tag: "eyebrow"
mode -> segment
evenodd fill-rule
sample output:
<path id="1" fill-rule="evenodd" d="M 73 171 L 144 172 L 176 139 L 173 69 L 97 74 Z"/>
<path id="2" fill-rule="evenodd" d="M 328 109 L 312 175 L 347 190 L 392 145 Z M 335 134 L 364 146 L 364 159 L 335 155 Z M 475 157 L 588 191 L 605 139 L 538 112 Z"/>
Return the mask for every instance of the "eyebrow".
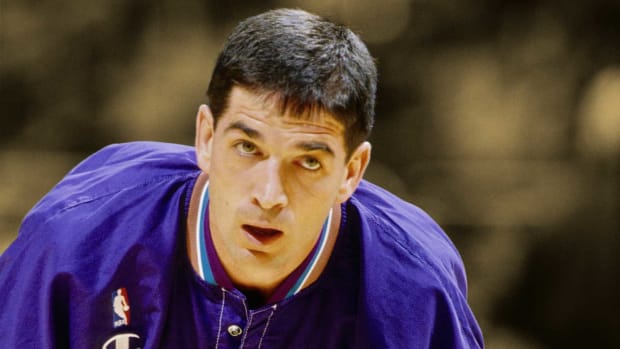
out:
<path id="1" fill-rule="evenodd" d="M 315 151 L 319 151 L 324 152 L 332 156 L 335 156 L 335 153 L 331 147 L 326 143 L 318 141 L 302 141 L 295 144 L 295 148 L 301 149 L 308 152 Z M 240 121 L 236 121 L 228 126 L 223 132 L 227 132 L 237 130 L 242 132 L 250 138 L 262 140 L 263 136 L 260 132 L 248 126 Z"/>
<path id="2" fill-rule="evenodd" d="M 296 147 L 304 150 L 305 151 L 321 151 L 326 153 L 332 156 L 336 156 L 333 150 L 326 143 L 315 141 L 311 141 L 309 142 L 300 142 L 296 144 Z"/>
<path id="3" fill-rule="evenodd" d="M 247 136 L 251 138 L 258 139 L 262 139 L 263 137 L 260 133 L 260 132 L 246 125 L 242 122 L 240 120 L 229 125 L 224 131 L 225 132 L 236 130 L 242 131 Z"/>

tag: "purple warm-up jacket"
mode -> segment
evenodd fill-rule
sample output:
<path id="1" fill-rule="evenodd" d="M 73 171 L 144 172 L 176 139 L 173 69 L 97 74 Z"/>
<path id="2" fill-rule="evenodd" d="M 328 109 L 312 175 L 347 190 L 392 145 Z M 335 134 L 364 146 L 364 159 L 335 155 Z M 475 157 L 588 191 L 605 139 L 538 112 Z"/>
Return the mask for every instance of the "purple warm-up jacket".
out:
<path id="1" fill-rule="evenodd" d="M 482 334 L 466 300 L 466 278 L 459 254 L 446 235 L 426 213 L 365 180 L 343 207 L 343 220 L 333 252 L 325 269 L 317 281 L 294 296 L 256 309 L 250 309 L 242 292 L 207 283 L 197 275 L 189 262 L 185 240 L 186 220 L 190 196 L 199 173 L 193 148 L 147 141 L 109 146 L 89 157 L 74 169 L 38 203 L 24 219 L 17 240 L 0 256 L 0 348 L 7 348 L 309 348 L 483 348 Z"/>

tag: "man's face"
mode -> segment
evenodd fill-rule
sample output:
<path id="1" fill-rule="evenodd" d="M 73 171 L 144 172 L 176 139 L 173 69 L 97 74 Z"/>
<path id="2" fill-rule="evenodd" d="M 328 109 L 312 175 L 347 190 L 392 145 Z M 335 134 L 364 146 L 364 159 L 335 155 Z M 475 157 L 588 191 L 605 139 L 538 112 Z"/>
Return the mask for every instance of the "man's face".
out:
<path id="1" fill-rule="evenodd" d="M 212 237 L 220 259 L 230 277 L 238 286 L 252 288 L 270 288 L 276 285 L 298 266 L 314 247 L 330 209 L 348 198 L 360 182 L 370 154 L 370 148 L 367 142 L 356 149 L 349 161 L 344 147 L 344 126 L 326 113 L 308 122 L 282 113 L 273 100 L 263 98 L 242 88 L 234 87 L 230 93 L 228 107 L 218 121 L 217 128 L 213 130 L 213 121 L 207 107 L 201 107 L 197 123 L 197 150 L 199 166 L 209 175 L 209 214 Z"/>

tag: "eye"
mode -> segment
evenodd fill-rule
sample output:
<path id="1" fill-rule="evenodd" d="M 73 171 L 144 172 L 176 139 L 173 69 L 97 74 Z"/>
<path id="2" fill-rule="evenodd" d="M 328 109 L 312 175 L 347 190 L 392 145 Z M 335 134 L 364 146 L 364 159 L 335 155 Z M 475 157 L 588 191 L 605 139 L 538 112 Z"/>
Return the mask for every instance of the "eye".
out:
<path id="1" fill-rule="evenodd" d="M 255 155 L 258 151 L 256 145 L 250 142 L 246 141 L 242 141 L 240 142 L 235 144 L 234 146 L 237 151 L 243 155 Z"/>
<path id="2" fill-rule="evenodd" d="M 313 157 L 306 157 L 300 161 L 300 165 L 304 168 L 311 171 L 315 171 L 319 170 L 322 166 L 319 160 Z"/>

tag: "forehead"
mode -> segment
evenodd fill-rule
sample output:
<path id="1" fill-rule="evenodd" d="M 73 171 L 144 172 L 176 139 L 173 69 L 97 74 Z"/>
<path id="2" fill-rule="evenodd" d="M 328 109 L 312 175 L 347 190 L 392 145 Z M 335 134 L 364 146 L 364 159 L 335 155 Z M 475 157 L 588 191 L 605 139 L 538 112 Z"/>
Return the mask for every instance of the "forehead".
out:
<path id="1" fill-rule="evenodd" d="M 236 121 L 241 118 L 248 118 L 275 128 L 295 130 L 305 131 L 303 132 L 329 135 L 340 138 L 344 138 L 345 126 L 331 114 L 317 108 L 303 110 L 297 114 L 294 107 L 288 108 L 283 108 L 282 103 L 277 94 L 271 93 L 257 93 L 241 87 L 235 86 L 230 93 L 227 107 L 223 114 L 218 122 L 231 123 Z"/>

